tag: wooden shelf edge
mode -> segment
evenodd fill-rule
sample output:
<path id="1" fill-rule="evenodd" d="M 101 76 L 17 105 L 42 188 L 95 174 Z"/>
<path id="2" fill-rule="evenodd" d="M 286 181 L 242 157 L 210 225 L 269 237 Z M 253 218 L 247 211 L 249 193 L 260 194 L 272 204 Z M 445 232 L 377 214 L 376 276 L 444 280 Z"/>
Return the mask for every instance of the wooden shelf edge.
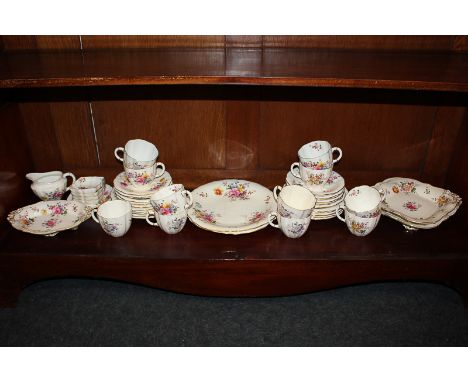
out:
<path id="1" fill-rule="evenodd" d="M 319 78 L 269 77 L 187 77 L 183 76 L 173 77 L 159 76 L 161 77 L 137 77 L 119 78 L 115 77 L 63 78 L 29 79 L 22 79 L 0 80 L 0 88 L 40 88 L 73 87 L 114 86 L 121 86 L 134 85 L 138 86 L 165 85 L 228 85 L 287 86 L 329 88 L 381 89 L 396 90 L 434 91 L 453 92 L 468 92 L 468 84 L 460 83 L 433 82 L 421 81 L 383 80 L 357 79 Z"/>
<path id="2" fill-rule="evenodd" d="M 166 49 L 137 51 L 121 50 L 44 53 L 0 53 L 0 88 L 79 87 L 133 85 L 251 85 L 389 89 L 468 92 L 468 54 L 415 52 L 387 52 L 344 50 L 298 49 L 250 49 L 229 48 L 225 49 Z"/>

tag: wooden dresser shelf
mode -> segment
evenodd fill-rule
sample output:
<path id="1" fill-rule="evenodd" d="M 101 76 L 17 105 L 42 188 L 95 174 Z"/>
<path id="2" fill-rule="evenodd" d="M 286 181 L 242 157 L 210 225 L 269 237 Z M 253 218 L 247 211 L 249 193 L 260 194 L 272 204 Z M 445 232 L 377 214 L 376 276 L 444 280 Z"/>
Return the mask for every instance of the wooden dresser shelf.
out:
<path id="1" fill-rule="evenodd" d="M 468 244 L 467 237 L 468 169 L 468 58 L 466 38 L 353 39 L 340 42 L 340 38 L 292 38 L 246 37 L 245 41 L 261 41 L 256 47 L 228 47 L 229 42 L 244 40 L 234 37 L 204 39 L 207 45 L 219 40 L 225 48 L 202 47 L 143 49 L 91 49 L 93 43 L 117 44 L 135 42 L 139 39 L 87 38 L 75 50 L 33 51 L 14 50 L 14 43 L 53 43 L 57 39 L 31 38 L 6 38 L 0 56 L 0 244 L 0 306 L 14 305 L 22 288 L 39 280 L 63 277 L 84 277 L 120 280 L 185 293 L 215 296 L 270 296 L 289 295 L 361 283 L 402 280 L 431 281 L 451 286 L 460 292 L 468 305 Z M 345 154 L 335 168 L 345 178 L 348 189 L 357 185 L 372 184 L 392 176 L 407 176 L 459 193 L 464 202 L 458 212 L 436 229 L 407 233 L 400 224 L 384 216 L 374 232 L 363 238 L 352 236 L 340 220 L 313 222 L 303 238 L 290 240 L 272 226 L 251 234 L 230 236 L 204 231 L 189 223 L 180 234 L 170 236 L 142 221 L 134 220 L 130 231 L 120 239 L 110 238 L 90 219 L 76 231 L 64 232 L 50 239 L 12 230 L 5 220 L 7 212 L 30 203 L 33 196 L 23 175 L 31 171 L 67 170 L 78 176 L 103 175 L 109 185 L 123 166 L 114 157 L 114 149 L 137 137 L 154 142 L 173 180 L 191 190 L 209 181 L 230 178 L 249 179 L 270 188 L 282 183 L 299 147 L 313 140 L 328 140 Z M 302 46 L 306 43 L 337 47 L 369 45 L 368 49 L 272 48 L 271 41 Z M 59 39 L 60 44 L 81 43 L 81 39 Z M 158 36 L 153 43 L 175 42 Z M 403 49 L 388 48 L 398 42 Z M 375 50 L 381 43 L 387 48 Z"/>
<path id="2" fill-rule="evenodd" d="M 468 271 L 468 243 L 465 239 L 466 229 L 460 216 L 454 216 L 435 230 L 406 232 L 401 224 L 384 216 L 372 235 L 362 238 L 351 235 L 343 223 L 335 219 L 324 221 L 313 221 L 307 233 L 301 239 L 288 239 L 279 230 L 269 227 L 252 234 L 235 236 L 219 234 L 201 230 L 189 222 L 180 234 L 168 235 L 140 220 L 134 220 L 128 234 L 118 239 L 107 236 L 91 218 L 74 231 L 63 232 L 51 238 L 25 234 L 10 228 L 1 240 L 0 267 L 3 277 L 3 304 L 14 301 L 23 287 L 37 280 L 65 277 L 85 277 L 121 280 L 191 294 L 217 296 L 273 296 L 303 293 L 346 285 L 386 280 L 432 281 L 449 285 L 466 295 L 468 283 L 465 276 Z"/>
<path id="3" fill-rule="evenodd" d="M 229 84 L 252 85 L 278 85 L 324 87 L 430 90 L 468 92 L 468 53 L 402 52 L 313 49 L 252 49 L 244 48 L 208 49 L 172 49 L 138 50 L 112 50 L 49 52 L 8 52 L 0 55 L 0 88 L 129 85 L 152 85 L 173 84 L 188 85 Z"/>

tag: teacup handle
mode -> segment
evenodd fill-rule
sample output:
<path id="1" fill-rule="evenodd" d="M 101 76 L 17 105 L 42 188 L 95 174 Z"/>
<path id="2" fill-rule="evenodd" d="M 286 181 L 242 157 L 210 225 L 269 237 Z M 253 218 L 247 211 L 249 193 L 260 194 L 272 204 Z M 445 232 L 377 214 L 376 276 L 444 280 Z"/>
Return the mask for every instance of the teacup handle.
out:
<path id="1" fill-rule="evenodd" d="M 117 159 L 122 162 L 124 161 L 124 158 L 119 156 L 118 154 L 120 151 L 125 152 L 125 149 L 123 147 L 119 147 L 114 150 L 114 154 Z"/>
<path id="2" fill-rule="evenodd" d="M 332 155 L 333 157 L 333 152 L 337 151 L 339 155 L 338 156 L 336 159 L 333 159 L 333 164 L 339 161 L 342 157 L 342 150 L 338 147 L 333 147 L 332 150 Z"/>
<path id="3" fill-rule="evenodd" d="M 345 217 L 344 219 L 341 215 L 341 213 L 345 211 L 344 210 L 342 207 L 338 207 L 336 210 L 336 215 L 338 219 L 344 222 L 346 222 Z"/>
<path id="4" fill-rule="evenodd" d="M 279 224 L 277 223 L 273 223 L 273 220 L 277 219 L 276 220 L 278 221 L 277 213 L 275 210 L 268 215 L 268 222 L 272 227 L 279 228 Z"/>
<path id="5" fill-rule="evenodd" d="M 91 216 L 95 222 L 97 222 L 99 225 L 100 223 L 96 215 L 97 211 L 97 207 L 96 209 L 93 209 L 91 215 Z"/>
<path id="6" fill-rule="evenodd" d="M 164 174 L 165 170 L 165 165 L 161 162 L 156 162 L 155 166 L 156 166 L 157 170 L 159 167 L 160 170 L 158 174 L 158 171 L 156 171 L 156 173 L 155 178 L 159 177 Z"/>
<path id="7" fill-rule="evenodd" d="M 147 210 L 146 217 L 146 219 L 147 223 L 153 226 L 159 226 L 157 222 L 155 221 L 154 223 L 149 220 L 151 214 L 155 219 L 156 221 L 155 214 L 154 210 Z"/>
<path id="8" fill-rule="evenodd" d="M 282 187 L 280 186 L 275 186 L 274 191 L 273 189 L 273 194 L 276 201 L 278 201 L 278 196 L 282 189 Z"/>
<path id="9" fill-rule="evenodd" d="M 299 162 L 295 162 L 291 165 L 290 170 L 291 172 L 294 177 L 301 179 L 300 173 L 299 170 Z"/>
<path id="10" fill-rule="evenodd" d="M 65 191 L 69 191 L 71 186 L 76 180 L 76 178 L 74 174 L 70 172 L 68 172 L 64 174 L 63 175 L 64 178 L 69 177 L 73 180 L 72 181 L 70 185 L 70 186 L 67 187 Z"/>
<path id="11" fill-rule="evenodd" d="M 185 205 L 184 208 L 187 210 L 192 206 L 193 202 L 193 200 L 191 192 L 187 190 L 183 190 L 182 193 L 182 195 L 184 195 L 188 201 Z"/>

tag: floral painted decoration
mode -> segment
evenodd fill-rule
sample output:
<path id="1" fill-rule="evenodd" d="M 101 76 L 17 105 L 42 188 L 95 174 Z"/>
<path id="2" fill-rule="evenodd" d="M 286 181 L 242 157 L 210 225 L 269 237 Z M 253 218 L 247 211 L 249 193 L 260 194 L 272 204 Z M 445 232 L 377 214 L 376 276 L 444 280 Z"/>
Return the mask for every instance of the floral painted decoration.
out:
<path id="1" fill-rule="evenodd" d="M 201 204 L 197 202 L 196 202 L 193 209 L 197 218 L 209 223 L 215 224 L 216 220 L 215 216 L 213 212 L 209 212 L 205 209 L 206 210 L 203 210 Z"/>
<path id="2" fill-rule="evenodd" d="M 322 150 L 322 145 L 319 143 L 315 142 L 315 143 L 309 145 L 310 148 L 317 150 Z"/>
<path id="3" fill-rule="evenodd" d="M 410 192 L 415 193 L 416 191 L 416 187 L 414 182 L 410 181 L 402 181 L 397 184 L 392 186 L 392 190 L 394 193 L 405 192 Z"/>
<path id="4" fill-rule="evenodd" d="M 329 185 L 333 183 L 334 181 L 338 179 L 338 175 L 334 172 L 333 172 L 330 177 L 326 180 L 326 183 Z"/>
<path id="5" fill-rule="evenodd" d="M 169 230 L 175 233 L 179 232 L 185 224 L 186 220 L 186 218 L 185 216 L 183 217 L 178 217 L 174 218 L 169 228 Z"/>
<path id="6" fill-rule="evenodd" d="M 247 182 L 243 183 L 237 180 L 232 182 L 222 182 L 226 189 L 226 191 L 224 195 L 228 197 L 231 201 L 240 200 L 247 200 L 251 197 L 249 196 L 256 191 L 249 190 L 249 183 Z"/>
<path id="7" fill-rule="evenodd" d="M 109 234 L 112 234 L 118 231 L 119 229 L 119 224 L 115 223 L 110 223 L 108 220 L 104 219 L 103 218 L 102 225 L 102 226 L 105 232 Z"/>
<path id="8" fill-rule="evenodd" d="M 53 191 L 44 193 L 41 199 L 45 201 L 50 200 L 60 200 L 62 197 L 64 193 L 64 192 L 57 188 Z"/>
<path id="9" fill-rule="evenodd" d="M 312 162 L 314 161 L 301 162 L 302 166 L 306 168 L 309 168 L 315 170 L 322 170 L 331 168 L 333 164 L 332 162 L 328 161 L 318 160 L 320 161 Z"/>
<path id="10" fill-rule="evenodd" d="M 315 185 L 319 185 L 323 183 L 325 174 L 311 174 L 310 176 L 309 174 L 308 181 L 309 183 Z"/>
<path id="11" fill-rule="evenodd" d="M 157 208 L 159 214 L 162 215 L 172 215 L 176 213 L 179 208 L 176 204 L 178 202 L 175 200 L 173 200 L 169 202 L 158 203 L 156 208 Z"/>
<path id="12" fill-rule="evenodd" d="M 256 223 L 266 218 L 266 214 L 267 213 L 263 212 L 256 211 L 250 216 L 248 220 L 250 224 Z"/>
<path id="13" fill-rule="evenodd" d="M 366 234 L 367 228 L 368 223 L 361 222 L 351 221 L 350 227 L 353 233 L 361 234 L 362 235 Z"/>
<path id="14" fill-rule="evenodd" d="M 289 229 L 290 232 L 294 235 L 298 236 L 304 233 L 307 227 L 306 224 L 297 222 L 294 222 Z"/>
<path id="15" fill-rule="evenodd" d="M 153 180 L 152 176 L 151 178 L 147 173 L 137 173 L 135 174 L 131 173 L 127 173 L 127 177 L 130 179 L 133 179 L 137 184 L 141 185 L 145 185 L 150 184 Z"/>
<path id="16" fill-rule="evenodd" d="M 414 212 L 418 210 L 421 206 L 422 205 L 414 201 L 408 201 L 403 204 L 403 206 L 404 208 L 412 212 Z"/>
<path id="17" fill-rule="evenodd" d="M 167 182 L 167 180 L 166 178 L 162 178 L 162 179 L 153 186 L 152 186 L 150 190 L 152 191 L 156 191 L 165 186 L 166 186 Z"/>

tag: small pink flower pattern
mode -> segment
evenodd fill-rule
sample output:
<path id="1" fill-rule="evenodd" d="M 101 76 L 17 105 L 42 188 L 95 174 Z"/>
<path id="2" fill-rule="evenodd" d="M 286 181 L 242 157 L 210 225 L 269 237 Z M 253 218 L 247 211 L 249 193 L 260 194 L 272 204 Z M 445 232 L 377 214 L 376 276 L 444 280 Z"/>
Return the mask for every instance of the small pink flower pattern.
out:
<path id="1" fill-rule="evenodd" d="M 267 212 L 261 212 L 257 211 L 252 214 L 252 215 L 249 219 L 249 223 L 254 224 L 252 223 L 256 223 L 264 219 L 265 219 L 266 213 Z"/>
<path id="2" fill-rule="evenodd" d="M 169 202 L 161 203 L 157 205 L 158 213 L 162 215 L 173 215 L 178 209 L 179 208 L 175 205 L 176 201 L 172 200 L 174 201 Z"/>
<path id="3" fill-rule="evenodd" d="M 322 161 L 314 162 L 310 161 L 308 162 L 302 162 L 302 165 L 306 168 L 308 168 L 316 170 L 322 170 L 330 168 L 332 165 L 332 163 L 328 161 Z"/>
<path id="4" fill-rule="evenodd" d="M 417 211 L 421 206 L 422 205 L 413 201 L 409 201 L 405 203 L 404 202 L 403 207 L 406 209 L 412 212 Z"/>
<path id="5" fill-rule="evenodd" d="M 193 211 L 194 209 L 195 214 L 197 218 L 206 222 L 209 223 L 215 224 L 216 220 L 215 216 L 213 212 L 209 212 L 206 210 L 202 210 L 202 207 L 200 203 L 196 202 Z"/>
<path id="6" fill-rule="evenodd" d="M 235 181 L 230 183 L 226 182 L 223 182 L 223 184 L 226 188 L 226 191 L 224 195 L 228 197 L 229 199 L 233 201 L 238 200 L 248 200 L 250 197 L 255 191 L 253 191 L 249 190 L 249 183 L 242 183 L 238 181 Z"/>
<path id="7" fill-rule="evenodd" d="M 58 222 L 58 220 L 54 219 L 50 219 L 42 223 L 43 226 L 47 228 L 53 228 Z"/>

